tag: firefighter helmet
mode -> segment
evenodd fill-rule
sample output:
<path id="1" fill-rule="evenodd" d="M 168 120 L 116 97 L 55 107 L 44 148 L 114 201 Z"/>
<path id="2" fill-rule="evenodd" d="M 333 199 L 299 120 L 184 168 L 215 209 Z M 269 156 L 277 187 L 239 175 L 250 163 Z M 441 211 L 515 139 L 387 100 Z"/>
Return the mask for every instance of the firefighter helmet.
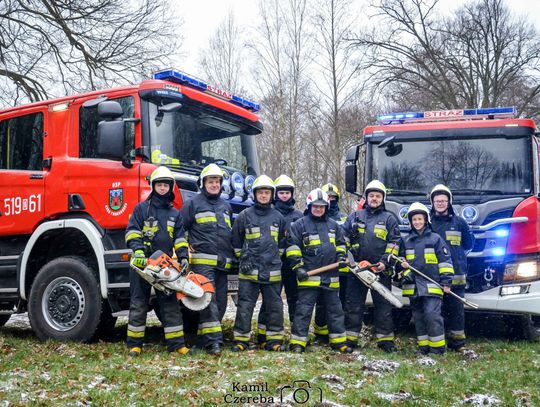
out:
<path id="1" fill-rule="evenodd" d="M 319 205 L 323 205 L 327 206 L 329 205 L 329 201 L 328 196 L 322 189 L 318 188 L 316 188 L 309 193 L 306 199 L 306 205 L 309 209 L 312 204 Z"/>
<path id="2" fill-rule="evenodd" d="M 261 176 L 257 177 L 253 183 L 252 190 L 254 194 L 257 189 L 270 189 L 273 193 L 275 189 L 274 183 L 271 178 L 266 175 L 259 175 Z"/>
<path id="3" fill-rule="evenodd" d="M 280 190 L 287 190 L 294 191 L 295 186 L 293 181 L 289 176 L 282 174 L 274 181 L 274 187 L 275 185 L 276 192 Z"/>
<path id="4" fill-rule="evenodd" d="M 439 195 L 443 194 L 447 196 L 449 200 L 449 205 L 452 205 L 452 193 L 450 189 L 446 186 L 442 184 L 437 184 L 432 190 L 430 194 L 430 199 L 432 206 L 433 204 L 433 199 L 435 195 Z"/>
<path id="5" fill-rule="evenodd" d="M 150 177 L 150 183 L 153 191 L 155 188 L 155 184 L 158 182 L 163 182 L 169 184 L 172 193 L 173 186 L 175 181 L 174 176 L 168 168 L 164 166 L 160 166 L 153 171 Z"/>
<path id="6" fill-rule="evenodd" d="M 223 180 L 223 172 L 219 166 L 216 164 L 212 163 L 203 168 L 203 169 L 200 174 L 200 178 L 199 187 L 202 189 L 204 186 L 204 178 L 209 177 L 220 177 L 221 181 L 220 181 L 222 184 Z"/>
<path id="7" fill-rule="evenodd" d="M 321 187 L 322 190 L 327 193 L 327 195 L 331 196 L 335 196 L 339 201 L 340 197 L 340 193 L 339 188 L 335 185 L 331 183 L 327 183 Z"/>
<path id="8" fill-rule="evenodd" d="M 383 201 L 385 200 L 386 196 L 386 188 L 384 184 L 378 180 L 371 180 L 367 185 L 364 194 L 366 199 L 368 194 L 368 193 L 374 191 L 375 191 L 379 192 L 383 194 Z"/>
<path id="9" fill-rule="evenodd" d="M 424 214 L 426 218 L 426 222 L 429 223 L 430 221 L 430 217 L 428 208 L 423 204 L 419 202 L 415 202 L 413 203 L 412 203 L 408 210 L 407 215 L 409 222 L 412 226 L 412 216 L 416 214 Z"/>

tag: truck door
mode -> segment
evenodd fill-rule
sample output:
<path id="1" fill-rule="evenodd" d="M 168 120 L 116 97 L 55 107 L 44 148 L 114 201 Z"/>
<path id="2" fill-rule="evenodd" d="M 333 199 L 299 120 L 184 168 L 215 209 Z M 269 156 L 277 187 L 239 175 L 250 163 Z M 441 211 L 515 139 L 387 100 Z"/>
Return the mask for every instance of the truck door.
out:
<path id="1" fill-rule="evenodd" d="M 43 150 L 44 144 L 46 109 L 41 108 L 19 115 L 15 115 L 0 121 L 0 237 L 10 236 L 11 240 L 17 240 L 17 235 L 29 235 L 44 216 L 44 182 L 47 172 L 43 166 L 44 162 Z M 5 244 L 0 244 L 0 255 L 20 253 L 5 253 L 10 251 Z"/>

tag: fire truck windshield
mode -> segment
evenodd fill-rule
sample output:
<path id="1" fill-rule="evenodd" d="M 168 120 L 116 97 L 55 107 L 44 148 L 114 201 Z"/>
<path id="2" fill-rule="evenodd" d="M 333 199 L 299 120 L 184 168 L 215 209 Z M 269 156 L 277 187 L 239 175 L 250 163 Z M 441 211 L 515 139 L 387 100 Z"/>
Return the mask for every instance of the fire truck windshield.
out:
<path id="1" fill-rule="evenodd" d="M 167 104 L 150 102 L 148 107 L 151 159 L 152 163 L 176 166 L 185 169 L 199 169 L 212 162 L 229 169 L 238 170 L 248 174 L 256 174 L 258 170 L 257 156 L 255 151 L 254 129 L 217 112 L 208 111 L 184 104 L 176 103 Z"/>
<path id="2" fill-rule="evenodd" d="M 399 195 L 403 196 L 424 195 L 435 185 L 441 183 L 450 187 L 456 195 L 521 195 L 530 194 L 532 189 L 532 156 L 529 137 L 509 139 L 494 137 L 490 138 L 410 140 L 393 140 L 391 145 L 380 148 L 373 142 L 368 153 L 371 157 L 368 175 L 371 179 L 380 179 L 389 189 L 388 195 Z"/>

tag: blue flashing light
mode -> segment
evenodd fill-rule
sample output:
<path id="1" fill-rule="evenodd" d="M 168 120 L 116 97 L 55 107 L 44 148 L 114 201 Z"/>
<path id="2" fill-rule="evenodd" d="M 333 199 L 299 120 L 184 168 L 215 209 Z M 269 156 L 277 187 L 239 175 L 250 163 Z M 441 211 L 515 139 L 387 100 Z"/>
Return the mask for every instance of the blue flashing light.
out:
<path id="1" fill-rule="evenodd" d="M 409 121 L 411 122 L 416 121 L 450 120 L 453 119 L 463 119 L 484 118 L 488 116 L 492 116 L 497 118 L 514 117 L 516 116 L 516 107 L 497 107 L 495 108 L 459 109 L 455 109 L 439 111 L 411 112 L 381 114 L 377 116 L 377 121 L 382 124 L 403 123 Z"/>
<path id="2" fill-rule="evenodd" d="M 224 98 L 234 104 L 251 111 L 256 112 L 260 111 L 260 105 L 247 99 L 225 92 L 213 87 L 202 81 L 185 74 L 186 73 L 171 69 L 155 72 L 153 75 L 153 79 L 161 80 L 165 80 L 193 87 L 200 90 L 218 95 L 219 97 Z"/>
<path id="3" fill-rule="evenodd" d="M 503 229 L 499 229 L 495 230 L 495 233 L 496 237 L 507 237 L 509 234 L 509 230 L 505 228 Z"/>
<path id="4" fill-rule="evenodd" d="M 505 248 L 499 247 L 492 249 L 493 256 L 504 256 L 505 254 Z"/>

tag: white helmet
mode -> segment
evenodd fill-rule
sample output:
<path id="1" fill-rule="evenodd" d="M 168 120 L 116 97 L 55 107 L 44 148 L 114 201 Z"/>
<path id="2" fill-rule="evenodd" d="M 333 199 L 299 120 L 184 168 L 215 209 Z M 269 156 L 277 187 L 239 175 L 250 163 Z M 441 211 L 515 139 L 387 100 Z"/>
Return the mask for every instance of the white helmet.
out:
<path id="1" fill-rule="evenodd" d="M 431 222 L 430 221 L 430 217 L 428 208 L 423 204 L 419 202 L 415 202 L 413 203 L 412 203 L 408 210 L 407 215 L 409 222 L 412 226 L 412 216 L 416 214 L 424 214 L 426 218 L 427 223 Z"/>
<path id="2" fill-rule="evenodd" d="M 171 192 L 175 181 L 173 173 L 168 168 L 164 166 L 160 166 L 153 171 L 150 177 L 150 183 L 153 191 L 157 182 L 162 182 L 170 184 Z"/>
<path id="3" fill-rule="evenodd" d="M 329 201 L 328 196 L 322 189 L 318 188 L 316 188 L 309 193 L 306 199 L 306 205 L 309 209 L 312 204 L 319 205 L 323 205 L 327 206 L 329 205 Z"/>
<path id="4" fill-rule="evenodd" d="M 383 195 L 383 201 L 385 200 L 386 196 L 386 188 L 384 184 L 378 180 L 371 180 L 367 185 L 365 189 L 364 195 L 366 199 L 368 194 L 368 193 L 372 191 L 376 191 L 382 193 Z"/>
<path id="5" fill-rule="evenodd" d="M 252 186 L 252 190 L 254 194 L 257 189 L 270 189 L 274 194 L 275 188 L 274 183 L 271 178 L 266 175 L 261 175 L 255 179 Z"/>
<path id="6" fill-rule="evenodd" d="M 199 187 L 202 189 L 204 186 L 204 178 L 209 177 L 220 177 L 221 181 L 219 182 L 223 183 L 223 172 L 217 164 L 212 163 L 208 165 L 201 171 L 200 176 Z"/>
<path id="7" fill-rule="evenodd" d="M 289 190 L 293 191 L 295 187 L 294 183 L 292 179 L 286 175 L 282 174 L 274 181 L 274 185 L 276 189 L 276 191 L 283 190 Z"/>
<path id="8" fill-rule="evenodd" d="M 435 195 L 442 195 L 442 194 L 446 195 L 449 199 L 449 205 L 452 205 L 452 193 L 450 189 L 446 186 L 442 184 L 437 184 L 432 190 L 430 194 L 430 199 L 432 206 L 433 204 L 433 199 Z"/>

